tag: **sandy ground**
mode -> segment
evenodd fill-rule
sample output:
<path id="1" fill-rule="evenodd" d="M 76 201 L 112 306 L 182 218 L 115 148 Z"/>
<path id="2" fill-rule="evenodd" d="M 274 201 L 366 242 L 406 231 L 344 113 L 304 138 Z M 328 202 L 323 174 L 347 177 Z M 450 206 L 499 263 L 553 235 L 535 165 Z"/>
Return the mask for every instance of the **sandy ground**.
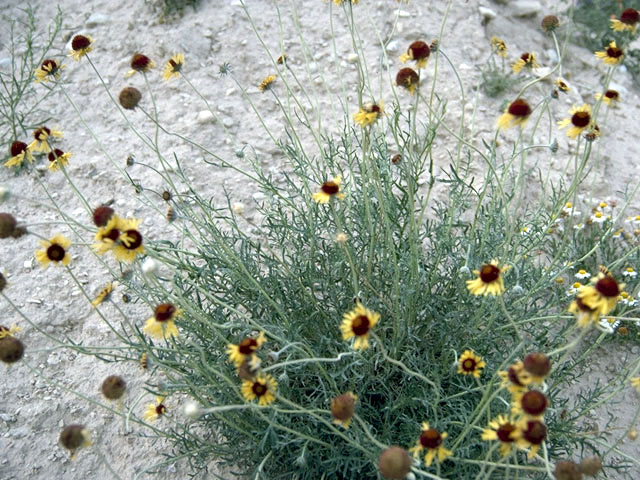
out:
<path id="1" fill-rule="evenodd" d="M 132 53 L 140 50 L 161 65 L 174 53 L 183 52 L 186 57 L 185 74 L 211 104 L 221 122 L 214 122 L 204 113 L 206 106 L 181 79 L 164 84 L 157 69 L 150 80 L 163 124 L 231 160 L 241 162 L 235 153 L 248 143 L 255 148 L 260 162 L 276 175 L 285 167 L 282 157 L 248 107 L 232 77 L 219 77 L 219 65 L 228 61 L 237 80 L 265 118 L 266 125 L 278 136 L 284 133 L 283 121 L 271 96 L 261 94 L 256 86 L 275 69 L 253 32 L 239 1 L 204 1 L 196 12 L 189 10 L 181 20 L 163 24 L 144 2 L 129 2 L 64 0 L 60 5 L 64 12 L 63 35 L 65 41 L 78 33 L 88 33 L 96 40 L 91 58 L 114 94 L 129 84 L 145 90 L 142 76 L 124 79 Z M 4 370 L 0 390 L 0 476 L 1 480 L 112 478 L 105 462 L 125 480 L 162 461 L 167 445 L 144 438 L 145 431 L 137 427 L 126 433 L 121 418 L 101 409 L 71 391 L 100 402 L 99 384 L 107 374 L 121 374 L 131 386 L 125 408 L 136 402 L 149 375 L 134 364 L 108 364 L 61 349 L 18 316 L 1 298 L 2 323 L 17 323 L 24 328 L 20 336 L 29 349 L 24 362 Z M 86 61 L 76 63 L 68 59 L 63 88 L 81 111 L 82 122 L 60 92 L 46 106 L 54 120 L 50 123 L 64 131 L 64 149 L 74 153 L 68 171 L 74 182 L 94 206 L 112 199 L 119 212 L 145 218 L 143 228 L 148 238 L 162 238 L 168 224 L 161 214 L 141 209 L 133 189 L 112 166 L 108 156 L 122 168 L 131 153 L 140 162 L 158 162 L 129 131 Z M 511 2 L 454 2 L 442 46 L 459 70 L 468 94 L 467 105 L 462 105 L 450 68 L 442 62 L 437 92 L 450 100 L 447 117 L 453 126 L 463 110 L 475 114 L 476 141 L 490 136 L 503 99 L 490 99 L 475 90 L 480 78 L 478 67 L 487 61 L 488 39 L 496 33 L 510 45 L 510 60 L 523 51 L 536 50 L 544 66 L 552 65 L 552 42 L 539 31 L 542 15 L 557 12 L 554 1 Z M 290 2 L 279 1 L 282 30 L 272 1 L 247 0 L 248 7 L 265 44 L 274 58 L 286 51 L 291 66 L 317 98 L 306 110 L 313 115 L 320 113 L 328 130 L 340 130 L 340 117 L 334 115 L 335 97 L 341 95 L 339 75 L 347 86 L 356 84 L 351 42 L 339 9 L 334 9 L 334 36 L 330 29 L 328 5 L 320 0 L 296 1 L 297 28 Z M 2 265 L 10 283 L 6 293 L 18 307 L 48 334 L 90 345 L 113 344 L 113 337 L 70 278 L 54 268 L 43 271 L 32 257 L 38 242 L 27 235 L 19 240 L 2 242 Z M 412 40 L 436 38 L 446 1 L 413 1 L 409 4 L 364 0 L 357 6 L 371 76 L 389 76 L 372 24 L 385 36 L 391 34 L 397 8 L 401 8 L 398 25 L 387 50 L 391 75 L 395 75 L 399 56 Z M 628 74 L 620 69 L 613 79 L 624 100 L 610 116 L 600 143 L 596 182 L 586 198 L 620 200 L 624 188 L 638 178 L 637 145 L 638 91 Z M 55 224 L 60 218 L 44 195 L 41 182 L 64 211 L 88 224 L 90 220 L 62 174 L 19 175 L 2 168 L 0 182 L 15 194 L 0 207 L 46 237 L 64 228 Z M 164 153 L 180 157 L 195 188 L 223 206 L 225 189 L 233 201 L 245 203 L 250 218 L 261 194 L 242 177 L 206 164 L 194 148 L 166 134 L 159 142 Z M 564 118 L 571 105 L 591 101 L 603 71 L 591 52 L 571 46 L 564 74 L 575 88 L 554 105 L 556 120 Z M 94 433 L 94 447 L 80 452 L 74 462 L 57 443 L 62 424 L 85 423 Z M 96 292 L 109 280 L 108 272 L 95 258 L 76 249 L 72 260 L 80 283 L 90 292 Z M 636 358 L 640 350 L 636 345 L 627 352 L 603 352 L 585 382 L 600 378 L 606 380 L 624 353 Z M 547 158 L 547 167 L 558 176 L 568 161 L 571 141 L 558 132 L 559 152 Z M 162 191 L 162 182 L 136 164 L 127 171 L 148 190 Z M 140 478 L 185 478 L 184 465 L 169 463 Z M 614 409 L 625 428 L 639 398 L 629 392 Z M 449 141 L 442 137 L 435 148 L 437 167 L 447 166 Z M 37 18 L 44 23 L 55 14 L 55 2 L 38 2 Z M 140 325 L 150 314 L 145 308 L 119 304 Z M 128 116 L 141 131 L 151 133 L 151 125 L 139 110 Z M 498 15 L 484 25 L 478 6 L 489 7 Z M 17 15 L 20 1 L 4 1 L 4 12 Z M 638 457 L 640 443 L 625 442 L 625 452 Z M 109 156 L 95 143 L 82 121 L 97 134 Z M 352 114 L 358 101 L 354 87 L 347 94 Z M 2 29 L 0 63 L 6 56 L 6 31 Z M 533 5 L 531 15 L 520 16 L 522 4 Z M 333 59 L 333 38 L 339 55 L 339 72 Z M 603 412 L 594 412 L 594 427 L 601 424 Z M 142 105 L 151 110 L 150 98 L 145 91 Z M 146 396 L 135 409 L 139 415 L 150 396 Z M 53 51 L 67 51 L 62 38 Z M 44 377 L 35 375 L 31 368 L 43 371 Z M 222 471 L 222 478 L 234 478 Z"/>

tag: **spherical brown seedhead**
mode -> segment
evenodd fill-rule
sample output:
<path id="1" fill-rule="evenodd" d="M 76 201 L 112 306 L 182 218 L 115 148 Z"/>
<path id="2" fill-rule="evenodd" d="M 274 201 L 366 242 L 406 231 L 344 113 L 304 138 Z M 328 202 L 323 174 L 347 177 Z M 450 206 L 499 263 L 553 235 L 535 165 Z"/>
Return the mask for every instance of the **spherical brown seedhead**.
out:
<path id="1" fill-rule="evenodd" d="M 74 451 L 81 447 L 85 443 L 86 439 L 84 432 L 86 426 L 78 424 L 73 424 L 65 427 L 62 431 L 60 435 L 59 440 L 63 447 L 71 451 Z"/>
<path id="2" fill-rule="evenodd" d="M 390 480 L 400 480 L 404 479 L 411 469 L 412 461 L 407 451 L 399 446 L 391 446 L 381 453 L 378 460 L 378 465 L 380 473 L 386 478 Z"/>
<path id="3" fill-rule="evenodd" d="M 16 338 L 12 336 L 6 336 L 0 340 L 0 361 L 5 363 L 10 364 L 14 363 L 18 361 L 23 357 L 24 351 L 24 346 L 22 342 Z"/>
<path id="4" fill-rule="evenodd" d="M 396 84 L 405 88 L 409 88 L 413 85 L 417 85 L 419 81 L 419 77 L 417 73 L 412 68 L 406 67 L 399 70 L 396 76 Z"/>
<path id="5" fill-rule="evenodd" d="M 618 296 L 620 292 L 619 287 L 617 283 L 613 277 L 607 275 L 599 280 L 596 284 L 595 289 L 601 294 L 606 297 L 612 298 Z"/>
<path id="6" fill-rule="evenodd" d="M 540 377 L 545 377 L 550 371 L 551 367 L 551 363 L 548 357 L 543 353 L 537 352 L 528 354 L 524 359 L 523 362 L 524 369 L 531 374 Z"/>
<path id="7" fill-rule="evenodd" d="M 71 46 L 74 51 L 78 51 L 86 48 L 90 46 L 91 45 L 91 41 L 86 36 L 82 35 L 77 35 L 72 38 Z"/>
<path id="8" fill-rule="evenodd" d="M 508 113 L 515 117 L 522 118 L 528 117 L 532 112 L 531 108 L 525 100 L 521 99 L 517 99 L 509 105 L 508 109 Z"/>
<path id="9" fill-rule="evenodd" d="M 542 30 L 548 33 L 549 33 L 557 29 L 560 24 L 559 19 L 554 15 L 547 15 L 542 19 L 541 24 Z"/>
<path id="10" fill-rule="evenodd" d="M 546 426 L 541 422 L 537 420 L 527 421 L 525 428 L 522 433 L 523 438 L 533 445 L 541 445 L 544 440 L 546 436 L 547 430 Z"/>
<path id="11" fill-rule="evenodd" d="M 170 191 L 166 190 L 162 192 L 162 197 L 164 201 L 168 202 L 172 199 L 172 195 Z"/>
<path id="12" fill-rule="evenodd" d="M 107 399 L 112 400 L 116 400 L 122 397 L 122 396 L 126 390 L 126 384 L 125 380 L 121 377 L 116 375 L 109 375 L 103 382 L 101 386 L 101 390 L 103 394 Z"/>
<path id="13" fill-rule="evenodd" d="M 239 377 L 243 380 L 253 381 L 256 375 L 256 371 L 251 367 L 251 362 L 249 358 L 246 358 L 238 368 L 237 371 Z"/>
<path id="14" fill-rule="evenodd" d="M 579 467 L 582 473 L 589 476 L 596 476 L 602 468 L 602 463 L 598 456 L 592 456 L 586 458 L 582 460 Z"/>
<path id="15" fill-rule="evenodd" d="M 141 94 L 140 91 L 133 87 L 126 87 L 121 90 L 119 97 L 119 102 L 122 107 L 126 109 L 133 110 L 138 104 L 141 98 Z"/>
<path id="16" fill-rule="evenodd" d="M 632 26 L 636 24 L 640 21 L 640 15 L 638 11 L 632 8 L 628 8 L 623 11 L 620 18 L 621 22 Z"/>
<path id="17" fill-rule="evenodd" d="M 26 152 L 27 148 L 28 147 L 26 143 L 19 141 L 15 141 L 11 144 L 10 149 L 10 153 L 12 157 L 16 156 L 22 153 Z"/>
<path id="18" fill-rule="evenodd" d="M 556 480 L 582 480 L 582 473 L 581 473 L 578 465 L 571 461 L 558 461 L 555 468 L 554 475 Z"/>
<path id="19" fill-rule="evenodd" d="M 500 274 L 500 270 L 497 266 L 490 264 L 485 264 L 480 271 L 480 279 L 485 283 L 490 283 L 498 279 Z"/>
<path id="20" fill-rule="evenodd" d="M 8 213 L 0 213 L 0 238 L 7 238 L 12 236 L 17 224 L 15 217 Z"/>
<path id="21" fill-rule="evenodd" d="M 428 58 L 430 55 L 430 46 L 423 41 L 416 41 L 411 43 L 408 49 L 408 53 L 411 55 L 414 60 L 419 60 Z"/>
<path id="22" fill-rule="evenodd" d="M 114 210 L 110 207 L 105 205 L 102 205 L 93 210 L 93 219 L 95 226 L 102 227 L 106 225 L 114 214 Z"/>
<path id="23" fill-rule="evenodd" d="M 147 56 L 143 54 L 139 53 L 135 53 L 132 58 L 131 63 L 131 68 L 136 71 L 145 71 L 149 69 L 152 63 L 151 59 Z"/>
<path id="24" fill-rule="evenodd" d="M 525 393 L 523 395 L 520 402 L 523 411 L 528 414 L 533 416 L 537 416 L 542 414 L 546 409 L 548 405 L 548 401 L 545 395 L 541 392 L 536 390 L 532 390 Z"/>
<path id="25" fill-rule="evenodd" d="M 331 412 L 334 418 L 341 421 L 345 421 L 350 419 L 353 415 L 355 411 L 355 404 L 356 400 L 353 395 L 346 393 L 348 394 L 343 394 L 336 397 L 331 400 Z"/>

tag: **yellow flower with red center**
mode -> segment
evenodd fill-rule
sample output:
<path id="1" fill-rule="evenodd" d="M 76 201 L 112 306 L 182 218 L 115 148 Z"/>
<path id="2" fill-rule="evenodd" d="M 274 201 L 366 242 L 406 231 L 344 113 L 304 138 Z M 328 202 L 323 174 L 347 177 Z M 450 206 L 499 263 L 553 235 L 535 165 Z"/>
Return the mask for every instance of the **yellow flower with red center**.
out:
<path id="1" fill-rule="evenodd" d="M 321 185 L 320 190 L 312 195 L 313 200 L 321 204 L 325 204 L 329 202 L 331 198 L 335 197 L 341 200 L 346 196 L 340 191 L 341 180 L 341 176 L 337 176 L 330 180 L 326 181 Z"/>
<path id="2" fill-rule="evenodd" d="M 547 429 L 542 420 L 523 418 L 517 422 L 517 438 L 516 443 L 519 448 L 529 449 L 528 458 L 533 459 L 536 455 L 543 441 L 546 439 Z"/>
<path id="3" fill-rule="evenodd" d="M 518 126 L 523 128 L 532 113 L 532 110 L 528 103 L 523 99 L 519 98 L 514 101 L 510 104 L 502 115 L 498 118 L 497 125 L 499 129 L 506 129 Z"/>
<path id="4" fill-rule="evenodd" d="M 528 52 L 522 54 L 518 60 L 512 64 L 512 71 L 515 73 L 519 73 L 523 68 L 532 69 L 538 68 L 541 66 L 537 62 L 537 57 L 535 52 Z"/>
<path id="5" fill-rule="evenodd" d="M 2 325 L 0 325 L 0 339 L 2 339 L 6 337 L 11 337 L 18 333 L 23 329 L 15 324 L 13 324 L 8 328 Z"/>
<path id="6" fill-rule="evenodd" d="M 53 171 L 57 171 L 68 165 L 69 159 L 72 155 L 71 153 L 62 151 L 62 150 L 56 148 L 51 150 L 48 154 L 49 165 L 48 168 Z"/>
<path id="7" fill-rule="evenodd" d="M 119 225 L 120 235 L 114 247 L 113 246 L 114 255 L 118 260 L 126 263 L 130 263 L 134 261 L 136 256 L 144 253 L 143 238 L 138 229 L 141 219 L 120 219 Z"/>
<path id="8" fill-rule="evenodd" d="M 151 403 L 147 404 L 143 417 L 145 421 L 154 421 L 165 414 L 168 409 L 164 403 L 165 397 L 161 396 L 158 396 L 155 403 Z"/>
<path id="9" fill-rule="evenodd" d="M 381 100 L 379 104 L 373 103 L 369 103 L 364 105 L 360 108 L 358 112 L 353 115 L 354 120 L 359 126 L 366 127 L 375 123 L 384 113 L 384 104 Z"/>
<path id="10" fill-rule="evenodd" d="M 415 61 L 417 68 L 422 68 L 426 67 L 431 51 L 429 45 L 423 41 L 419 40 L 411 43 L 408 48 L 406 53 L 400 56 L 400 62 L 405 63 L 408 61 Z"/>
<path id="11" fill-rule="evenodd" d="M 267 341 L 264 332 L 261 332 L 256 339 L 249 337 L 243 339 L 239 344 L 228 344 L 227 349 L 227 353 L 229 357 L 229 361 L 234 363 L 236 367 L 240 367 L 246 359 L 250 359 L 254 364 L 257 357 L 255 352 Z"/>
<path id="12" fill-rule="evenodd" d="M 377 324 L 380 318 L 380 314 L 365 308 L 359 301 L 355 308 L 349 312 L 344 314 L 342 323 L 340 327 L 342 334 L 343 340 L 348 340 L 355 338 L 353 348 L 357 350 L 363 350 L 369 348 L 369 337 L 371 329 Z"/>
<path id="13" fill-rule="evenodd" d="M 537 390 L 531 390 L 527 391 L 520 391 L 512 394 L 511 405 L 511 414 L 518 417 L 523 416 L 529 419 L 535 419 L 539 420 L 543 418 L 544 413 L 547 408 L 549 403 L 547 397 L 541 392 Z"/>
<path id="14" fill-rule="evenodd" d="M 602 100 L 606 105 L 611 106 L 615 106 L 620 99 L 619 91 L 609 89 L 605 91 L 604 95 L 600 93 L 596 93 L 594 96 L 597 101 Z"/>
<path id="15" fill-rule="evenodd" d="M 33 161 L 33 156 L 31 151 L 26 143 L 19 141 L 14 141 L 10 147 L 10 159 L 6 162 L 4 164 L 6 167 L 19 166 L 23 163 L 25 158 L 27 158 L 31 164 Z"/>
<path id="16" fill-rule="evenodd" d="M 630 380 L 632 386 L 639 392 L 640 392 L 640 375 L 639 377 L 635 377 Z"/>
<path id="17" fill-rule="evenodd" d="M 258 374 L 255 378 L 248 380 L 244 380 L 241 389 L 243 397 L 249 402 L 258 399 L 259 405 L 269 405 L 275 401 L 275 392 L 277 388 L 277 382 L 270 374 Z"/>
<path id="18" fill-rule="evenodd" d="M 602 51 L 596 51 L 595 54 L 596 57 L 601 59 L 604 63 L 611 66 L 620 64 L 624 57 L 624 52 L 618 47 L 615 41 L 612 41 L 606 49 Z"/>
<path id="19" fill-rule="evenodd" d="M 486 296 L 489 295 L 497 296 L 502 294 L 505 289 L 502 274 L 503 273 L 508 270 L 508 266 L 499 267 L 499 262 L 495 259 L 488 264 L 483 265 L 480 270 L 474 270 L 473 272 L 478 278 L 465 282 L 470 293 L 477 296 L 482 295 Z"/>
<path id="20" fill-rule="evenodd" d="M 80 35 L 80 34 L 73 37 L 71 44 L 71 48 L 70 55 L 75 61 L 78 61 L 84 56 L 92 50 L 92 46 L 93 40 L 90 35 Z"/>
<path id="21" fill-rule="evenodd" d="M 182 310 L 169 303 L 164 303 L 155 307 L 153 316 L 148 319 L 145 324 L 144 331 L 154 338 L 178 337 L 179 332 L 175 324 L 175 319 L 182 314 Z"/>
<path id="22" fill-rule="evenodd" d="M 35 76 L 35 80 L 37 83 L 51 81 L 55 81 L 59 80 L 61 70 L 65 68 L 65 65 L 59 64 L 56 60 L 50 59 L 45 59 L 39 68 L 35 70 L 34 74 Z"/>
<path id="23" fill-rule="evenodd" d="M 35 252 L 35 256 L 37 260 L 44 268 L 48 267 L 50 263 L 66 265 L 69 265 L 71 258 L 67 250 L 71 243 L 71 241 L 62 235 L 58 234 L 47 240 L 41 240 L 42 249 Z"/>
<path id="24" fill-rule="evenodd" d="M 28 145 L 28 149 L 34 152 L 42 152 L 46 153 L 51 151 L 51 147 L 48 142 L 51 137 L 61 138 L 63 135 L 61 131 L 44 126 L 36 129 L 33 134 L 34 140 Z"/>
<path id="25" fill-rule="evenodd" d="M 409 67 L 406 67 L 399 70 L 396 76 L 396 84 L 401 87 L 405 88 L 409 90 L 410 94 L 414 94 L 415 91 L 419 84 L 419 74 Z"/>
<path id="26" fill-rule="evenodd" d="M 506 58 L 507 52 L 507 48 L 506 44 L 503 40 L 496 36 L 491 36 L 490 43 L 494 52 L 502 58 Z"/>
<path id="27" fill-rule="evenodd" d="M 636 31 L 638 23 L 640 20 L 640 14 L 636 9 L 632 8 L 626 8 L 622 13 L 619 19 L 615 18 L 611 18 L 610 22 L 611 24 L 611 28 L 615 31 L 622 32 L 626 31 L 634 34 Z"/>
<path id="28" fill-rule="evenodd" d="M 164 80 L 168 81 L 172 78 L 178 78 L 180 74 L 182 68 L 184 64 L 184 54 L 179 53 L 172 56 L 165 65 L 162 75 Z"/>
<path id="29" fill-rule="evenodd" d="M 423 422 L 421 426 L 421 433 L 416 445 L 409 450 L 416 459 L 425 450 L 424 463 L 429 467 L 435 458 L 441 463 L 449 457 L 453 455 L 453 452 L 444 447 L 444 441 L 448 436 L 446 432 L 440 432 L 436 429 L 431 427 L 427 422 Z"/>
<path id="30" fill-rule="evenodd" d="M 475 354 L 470 350 L 466 350 L 460 357 L 458 363 L 458 368 L 457 373 L 464 375 L 472 375 L 476 378 L 479 378 L 486 363 L 481 357 Z"/>
<path id="31" fill-rule="evenodd" d="M 590 126 L 591 122 L 591 107 L 586 104 L 579 106 L 574 106 L 569 111 L 570 117 L 558 122 L 559 129 L 562 129 L 572 125 L 567 131 L 567 136 L 574 139 Z"/>
<path id="32" fill-rule="evenodd" d="M 565 92 L 565 93 L 570 91 L 570 87 L 569 86 L 564 79 L 560 78 L 557 78 L 554 83 L 560 91 Z"/>
<path id="33" fill-rule="evenodd" d="M 579 326 L 583 328 L 591 326 L 597 326 L 600 318 L 600 315 L 597 310 L 586 305 L 580 298 L 576 298 L 569 306 L 568 311 L 575 316 Z M 593 288 L 588 286 L 586 287 Z M 580 292 L 579 288 L 578 292 Z"/>
<path id="34" fill-rule="evenodd" d="M 131 68 L 125 76 L 126 78 L 131 76 L 138 72 L 139 73 L 145 73 L 149 71 L 155 67 L 155 63 L 147 56 L 143 54 L 139 53 L 135 53 L 132 58 L 130 64 Z"/>
<path id="35" fill-rule="evenodd" d="M 600 315 L 608 315 L 615 307 L 620 293 L 624 288 L 625 284 L 619 284 L 608 271 L 605 273 L 601 271 L 596 278 L 591 279 L 592 284 L 581 287 L 577 296 L 582 303 Z"/>
<path id="36" fill-rule="evenodd" d="M 499 415 L 498 417 L 490 422 L 487 428 L 483 429 L 481 436 L 482 440 L 487 441 L 493 441 L 497 440 L 501 443 L 500 448 L 500 452 L 503 457 L 508 455 L 512 450 L 515 443 L 520 437 L 520 433 L 515 420 L 510 416 Z"/>

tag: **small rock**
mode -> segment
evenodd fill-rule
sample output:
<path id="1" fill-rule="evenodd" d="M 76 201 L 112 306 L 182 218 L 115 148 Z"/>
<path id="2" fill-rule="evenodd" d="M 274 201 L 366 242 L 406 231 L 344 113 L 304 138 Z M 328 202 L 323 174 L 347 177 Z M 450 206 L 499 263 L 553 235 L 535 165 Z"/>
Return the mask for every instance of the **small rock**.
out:
<path id="1" fill-rule="evenodd" d="M 200 124 L 210 123 L 213 122 L 214 118 L 213 114 L 209 111 L 206 110 L 198 112 L 197 117 L 197 122 Z"/>
<path id="2" fill-rule="evenodd" d="M 109 18 L 107 15 L 100 13 L 97 12 L 90 15 L 90 16 L 84 24 L 88 27 L 94 27 L 109 22 Z"/>
<path id="3" fill-rule="evenodd" d="M 0 59 L 0 69 L 5 70 L 9 70 L 11 66 L 11 59 L 10 57 L 7 57 Z"/>
<path id="4" fill-rule="evenodd" d="M 407 18 L 411 16 L 410 12 L 403 10 L 397 9 L 393 11 L 393 15 L 395 16 L 396 15 L 401 18 Z"/>
<path id="5" fill-rule="evenodd" d="M 257 192 L 252 195 L 254 201 L 259 202 L 264 201 L 266 197 L 267 196 L 263 193 L 261 192 Z"/>
<path id="6" fill-rule="evenodd" d="M 517 0 L 513 2 L 512 1 L 511 5 L 513 9 L 513 15 L 517 17 L 527 17 L 536 15 L 542 11 L 542 7 L 539 1 L 533 0 Z"/>
<path id="7" fill-rule="evenodd" d="M 229 128 L 233 126 L 234 126 L 234 122 L 232 118 L 230 117 L 226 117 L 222 119 L 222 123 L 225 127 Z"/>
<path id="8" fill-rule="evenodd" d="M 352 64 L 353 64 L 357 63 L 359 58 L 357 54 L 355 53 L 351 53 L 347 56 L 346 61 Z"/>
<path id="9" fill-rule="evenodd" d="M 398 50 L 398 42 L 395 40 L 388 42 L 386 49 L 388 51 L 393 52 Z"/>
<path id="10" fill-rule="evenodd" d="M 497 16 L 496 12 L 491 9 L 486 7 L 480 6 L 478 10 L 482 18 L 482 24 L 485 25 L 492 20 Z"/>

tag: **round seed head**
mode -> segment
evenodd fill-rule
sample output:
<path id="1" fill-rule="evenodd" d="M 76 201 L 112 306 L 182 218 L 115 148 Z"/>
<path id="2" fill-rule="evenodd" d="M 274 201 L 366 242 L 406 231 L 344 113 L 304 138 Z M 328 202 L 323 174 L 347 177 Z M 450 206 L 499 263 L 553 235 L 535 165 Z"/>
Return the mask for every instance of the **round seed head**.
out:
<path id="1" fill-rule="evenodd" d="M 122 396 L 126 390 L 126 384 L 125 380 L 121 377 L 116 375 L 109 375 L 103 382 L 101 388 L 102 393 L 107 399 L 112 400 L 116 400 L 122 397 Z"/>
<path id="2" fill-rule="evenodd" d="M 65 427 L 62 431 L 60 435 L 59 440 L 63 447 L 71 451 L 74 451 L 84 445 L 87 439 L 84 425 L 77 424 L 73 424 Z"/>
<path id="3" fill-rule="evenodd" d="M 399 70 L 396 76 L 396 84 L 405 88 L 409 88 L 413 85 L 417 85 L 419 81 L 419 77 L 417 73 L 412 68 L 406 67 Z"/>
<path id="4" fill-rule="evenodd" d="M 425 448 L 433 449 L 438 448 L 442 444 L 443 440 L 442 436 L 439 431 L 433 428 L 431 428 L 422 431 L 419 440 L 420 444 Z"/>
<path id="5" fill-rule="evenodd" d="M 554 475 L 556 480 L 582 480 L 582 473 L 581 473 L 578 465 L 571 461 L 558 461 L 555 468 Z"/>
<path id="6" fill-rule="evenodd" d="M 412 56 L 414 60 L 419 60 L 428 58 L 430 55 L 430 46 L 423 41 L 415 41 L 408 46 L 408 51 Z"/>
<path id="7" fill-rule="evenodd" d="M 542 30 L 548 33 L 549 33 L 557 29 L 560 24 L 559 19 L 554 15 L 547 15 L 542 19 L 541 24 Z"/>
<path id="8" fill-rule="evenodd" d="M 126 109 L 133 110 L 138 104 L 141 98 L 141 94 L 139 90 L 133 87 L 126 87 L 121 90 L 119 97 L 119 101 L 121 106 Z"/>
<path id="9" fill-rule="evenodd" d="M 580 469 L 583 474 L 590 476 L 596 476 L 602 468 L 602 463 L 599 457 L 595 456 L 591 456 L 586 458 L 581 461 L 580 465 Z"/>
<path id="10" fill-rule="evenodd" d="M 521 99 L 517 99 L 509 105 L 508 109 L 508 113 L 514 116 L 519 118 L 528 117 L 532 112 L 531 108 L 525 100 Z"/>
<path id="11" fill-rule="evenodd" d="M 485 283 L 490 283 L 497 280 L 500 275 L 500 270 L 497 266 L 490 264 L 484 264 L 480 271 L 480 279 Z"/>
<path id="12" fill-rule="evenodd" d="M 76 51 L 84 49 L 90 46 L 91 45 L 91 41 L 85 36 L 80 34 L 73 37 L 71 44 L 72 49 Z"/>
<path id="13" fill-rule="evenodd" d="M 391 446 L 381 453 L 378 460 L 378 465 L 380 473 L 386 478 L 390 480 L 400 480 L 404 479 L 411 469 L 412 461 L 407 451 L 399 446 Z"/>
<path id="14" fill-rule="evenodd" d="M 17 223 L 16 219 L 11 214 L 7 213 L 0 213 L 0 238 L 6 238 L 10 237 L 13 233 L 16 227 Z"/>
<path id="15" fill-rule="evenodd" d="M 331 402 L 331 412 L 334 418 L 341 421 L 345 421 L 350 419 L 353 415 L 355 411 L 356 398 L 354 398 L 354 395 L 347 393 L 334 398 Z"/>
<path id="16" fill-rule="evenodd" d="M 627 8 L 621 13 L 620 21 L 628 25 L 634 25 L 638 23 L 640 19 L 640 15 L 638 11 L 632 8 Z"/>
<path id="17" fill-rule="evenodd" d="M 139 53 L 135 53 L 131 60 L 131 68 L 136 71 L 146 71 L 151 67 L 152 63 L 151 59 L 147 56 L 143 54 Z"/>
<path id="18" fill-rule="evenodd" d="M 170 191 L 166 190 L 162 192 L 162 199 L 167 202 L 168 202 L 172 199 L 172 195 Z"/>
<path id="19" fill-rule="evenodd" d="M 551 363 L 548 357 L 543 353 L 537 352 L 528 354 L 523 361 L 523 365 L 525 370 L 533 375 L 541 377 L 545 377 L 549 372 L 551 368 Z"/>
<path id="20" fill-rule="evenodd" d="M 10 364 L 14 363 L 18 361 L 23 357 L 24 351 L 24 346 L 22 342 L 18 339 L 13 336 L 6 336 L 0 340 L 0 361 L 5 363 Z"/>
<path id="21" fill-rule="evenodd" d="M 525 394 L 522 397 L 521 402 L 521 406 L 524 412 L 530 415 L 537 416 L 542 414 L 546 410 L 548 403 L 546 396 L 541 392 L 536 390 L 525 392 Z"/>
<path id="22" fill-rule="evenodd" d="M 540 445 L 544 440 L 546 436 L 547 431 L 546 427 L 542 422 L 535 420 L 531 421 L 528 421 L 526 427 L 522 433 L 525 440 L 529 442 L 533 445 Z"/>
<path id="23" fill-rule="evenodd" d="M 111 218 L 115 211 L 111 207 L 103 205 L 96 208 L 93 212 L 93 220 L 95 225 L 99 227 L 105 226 Z"/>

